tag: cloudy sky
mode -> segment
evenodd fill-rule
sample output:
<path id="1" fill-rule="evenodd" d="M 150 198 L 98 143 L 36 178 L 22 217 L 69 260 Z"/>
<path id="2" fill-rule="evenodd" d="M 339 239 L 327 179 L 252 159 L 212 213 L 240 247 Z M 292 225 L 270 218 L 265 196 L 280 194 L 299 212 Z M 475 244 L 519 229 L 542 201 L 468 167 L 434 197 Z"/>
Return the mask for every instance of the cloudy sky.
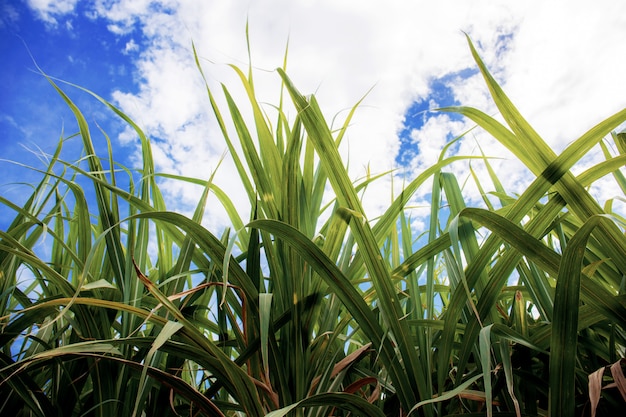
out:
<path id="1" fill-rule="evenodd" d="M 84 86 L 118 105 L 152 138 L 157 170 L 208 179 L 227 148 L 212 117 L 202 80 L 194 64 L 191 43 L 195 45 L 212 88 L 218 93 L 219 83 L 225 83 L 237 98 L 245 99 L 232 70 L 225 64 L 248 65 L 245 29 L 248 21 L 256 86 L 261 102 L 278 103 L 279 78 L 274 68 L 281 66 L 289 42 L 288 73 L 303 94 L 315 93 L 330 121 L 336 114 L 341 121 L 351 107 L 369 91 L 351 126 L 342 151 L 354 180 L 363 176 L 368 168 L 375 173 L 395 168 L 403 178 L 412 177 L 436 160 L 446 141 L 472 126 L 462 119 L 427 111 L 442 105 L 463 104 L 496 114 L 469 52 L 464 32 L 470 35 L 493 74 L 532 125 L 557 152 L 601 120 L 626 107 L 626 2 L 611 0 L 580 1 L 410 0 L 371 1 L 367 0 L 160 0 L 0 0 L 0 158 L 43 167 L 40 153 L 52 153 L 60 137 L 77 131 L 71 116 L 51 87 L 35 70 L 34 60 L 49 75 Z M 118 159 L 129 166 L 137 165 L 137 140 L 97 102 L 69 87 L 65 87 L 90 122 L 100 124 L 111 136 Z M 0 195 L 17 200 L 24 190 L 16 182 L 35 181 L 36 175 L 1 161 Z M 493 163 L 510 191 L 522 190 L 530 178 L 514 160 L 497 158 Z M 455 151 L 478 156 L 477 140 L 488 155 L 509 158 L 491 139 L 477 132 L 464 139 Z M 172 208 L 188 211 L 197 199 L 198 189 L 164 186 Z M 391 179 L 381 181 L 365 208 L 373 214 L 391 198 Z M 231 184 L 236 174 L 227 162 L 220 166 L 215 182 L 232 191 L 235 202 L 246 202 Z M 80 143 L 76 138 L 64 145 L 69 155 L 80 152 Z M 215 212 L 207 222 L 214 228 L 225 223 L 223 214 Z M 467 168 L 454 167 L 462 183 Z M 104 138 L 93 136 L 104 147 Z"/>

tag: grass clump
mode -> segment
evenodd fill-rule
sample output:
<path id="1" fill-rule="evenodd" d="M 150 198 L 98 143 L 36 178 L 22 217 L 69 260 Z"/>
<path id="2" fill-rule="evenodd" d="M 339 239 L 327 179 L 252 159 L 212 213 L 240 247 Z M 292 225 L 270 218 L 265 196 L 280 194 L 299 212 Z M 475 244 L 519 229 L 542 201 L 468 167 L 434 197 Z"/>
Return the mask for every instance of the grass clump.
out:
<path id="1" fill-rule="evenodd" d="M 587 190 L 597 179 L 611 174 L 620 190 L 626 190 L 621 168 L 626 160 L 626 135 L 611 132 L 626 120 L 626 109 L 606 119 L 556 155 L 515 108 L 469 44 L 505 124 L 472 107 L 445 108 L 468 117 L 513 152 L 536 177 L 519 197 L 499 189 L 501 208 L 468 208 L 456 179 L 445 167 L 465 157 L 444 157 L 411 181 L 376 221 L 368 221 L 358 193 L 376 178 L 353 184 L 337 151 L 356 106 L 338 130 L 331 130 L 314 97 L 303 97 L 283 70 L 278 70 L 285 91 L 298 115 L 291 121 L 285 115 L 282 98 L 273 124 L 256 99 L 251 73 L 234 67 L 249 98 L 251 121 L 224 86 L 222 92 L 228 108 L 221 108 L 207 83 L 208 99 L 246 191 L 252 215 L 244 220 L 226 193 L 210 181 L 168 175 L 174 180 L 203 186 L 194 214 L 188 217 L 168 210 L 161 194 L 148 138 L 134 122 L 111 104 L 90 92 L 138 133 L 144 161 L 138 176 L 117 164 L 112 153 L 97 156 L 86 118 L 53 79 L 47 78 L 75 115 L 84 149 L 83 164 L 61 160 L 62 140 L 25 205 L 0 200 L 16 214 L 7 230 L 0 231 L 0 375 L 0 413 L 9 415 L 62 416 L 103 415 L 315 416 L 330 415 L 389 416 L 503 415 L 562 416 L 585 415 L 595 409 L 608 414 L 624 408 L 623 390 L 603 385 L 602 371 L 588 382 L 588 376 L 613 364 L 611 379 L 623 378 L 626 312 L 626 239 L 623 232 L 624 219 L 608 205 L 602 208 Z M 412 196 L 432 178 L 431 222 L 426 243 L 418 247 L 406 208 Z M 217 195 L 236 229 L 214 233 L 201 225 L 209 194 Z M 607 158 L 576 177 L 569 169 L 598 145 Z M 35 246 L 46 239 L 50 251 L 41 255 Z M 323 203 L 328 185 L 332 191 L 330 203 Z M 150 240 L 156 240 L 156 254 L 150 255 Z M 487 238 L 479 239 L 478 229 L 489 230 Z M 491 169 L 493 184 L 500 183 Z"/>

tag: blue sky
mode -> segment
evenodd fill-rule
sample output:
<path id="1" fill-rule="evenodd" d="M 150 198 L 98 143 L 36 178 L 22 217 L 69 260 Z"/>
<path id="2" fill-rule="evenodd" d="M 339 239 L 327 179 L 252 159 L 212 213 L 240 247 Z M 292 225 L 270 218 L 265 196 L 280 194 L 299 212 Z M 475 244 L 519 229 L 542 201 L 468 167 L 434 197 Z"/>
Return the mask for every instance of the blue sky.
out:
<path id="1" fill-rule="evenodd" d="M 69 133 L 74 133 L 75 127 L 71 114 L 45 78 L 37 72 L 36 64 L 49 75 L 86 87 L 108 98 L 114 89 L 134 90 L 132 58 L 124 52 L 124 38 L 113 35 L 107 28 L 106 23 L 99 19 L 77 18 L 60 19 L 55 25 L 44 21 L 24 2 L 17 1 L 9 3 L 16 14 L 11 18 L 5 14 L 2 22 L 0 48 L 5 63 L 0 69 L 0 76 L 3 81 L 3 92 L 0 107 L 1 151 L 4 158 L 20 160 L 25 157 L 22 145 L 29 147 L 34 144 L 49 152 L 54 148 L 63 128 Z M 86 114 L 92 116 L 103 110 L 94 104 L 84 101 L 85 97 L 68 88 L 68 92 L 85 107 Z M 78 17 L 87 12 L 78 8 L 76 12 Z M 112 120 L 108 116 L 100 121 Z M 7 2 L 2 7 L 9 7 Z"/>
<path id="2" fill-rule="evenodd" d="M 125 51 L 124 37 L 114 36 L 101 19 L 82 18 L 89 10 L 78 7 L 75 11 L 76 18 L 61 18 L 55 23 L 45 21 L 25 2 L 3 2 L 1 7 L 11 9 L 13 13 L 3 13 L 0 40 L 0 49 L 5 65 L 0 66 L 0 77 L 3 81 L 0 103 L 0 158 L 26 164 L 39 169 L 45 169 L 46 161 L 41 154 L 51 154 L 55 150 L 62 135 L 66 137 L 77 132 L 77 127 L 72 113 L 46 79 L 38 71 L 36 65 L 51 76 L 86 87 L 108 99 L 113 88 L 132 92 L 136 85 L 133 79 L 132 57 Z M 0 194 L 16 202 L 21 202 L 27 195 L 29 187 L 23 183 L 35 184 L 41 177 L 39 173 L 2 161 L 3 176 L 0 188 Z M 60 84 L 83 111 L 90 122 L 98 122 L 112 138 L 121 132 L 122 125 L 98 103 L 75 89 Z M 81 156 L 82 148 L 80 140 L 77 136 L 64 144 L 63 158 L 73 162 Z M 100 145 L 100 150 L 106 153 L 105 143 L 99 135 L 97 129 L 92 127 L 95 143 Z M 124 150 L 116 153 L 122 163 L 128 163 Z M 0 224 L 6 227 L 10 218 L 2 217 Z"/>
<path id="3" fill-rule="evenodd" d="M 401 166 L 403 175 L 412 176 L 435 161 L 447 140 L 471 126 L 460 118 L 427 111 L 438 106 L 463 103 L 491 113 L 495 111 L 468 51 L 463 32 L 470 34 L 493 73 L 528 119 L 555 149 L 561 149 L 596 123 L 626 106 L 626 86 L 622 75 L 626 57 L 626 3 L 608 0 L 588 1 L 515 2 L 494 0 L 473 2 L 391 1 L 383 10 L 375 1 L 275 0 L 242 1 L 110 0 L 0 0 L 0 78 L 0 158 L 44 167 L 27 148 L 52 153 L 63 131 L 67 136 L 77 131 L 71 114 L 44 78 L 35 71 L 34 59 L 49 75 L 84 86 L 116 104 L 136 121 L 154 141 L 155 163 L 162 172 L 208 178 L 226 149 L 214 121 L 190 49 L 194 41 L 212 87 L 217 88 L 221 81 L 232 88 L 236 99 L 244 97 L 226 63 L 246 66 L 245 24 L 249 22 L 253 64 L 257 71 L 256 87 L 262 100 L 276 103 L 278 76 L 272 69 L 280 65 L 289 39 L 288 72 L 303 93 L 315 93 L 330 118 L 342 114 L 371 89 L 352 125 L 343 152 L 354 178 L 362 177 L 368 168 L 376 173 Z M 95 122 L 106 130 L 113 142 L 117 159 L 130 166 L 137 165 L 137 139 L 97 102 L 71 87 L 64 87 L 92 124 L 95 143 L 105 146 Z M 454 148 L 458 153 L 477 154 L 476 139 L 495 156 L 506 158 L 496 166 L 510 190 L 522 189 L 530 178 L 494 141 L 477 132 Z M 36 174 L 3 162 L 0 195 L 19 201 L 25 190 L 15 182 L 36 182 Z M 163 185 L 172 209 L 189 210 L 198 194 L 194 188 Z M 243 193 L 229 183 L 236 174 L 227 162 L 221 166 L 215 181 L 232 192 L 236 203 L 247 204 Z M 76 138 L 65 144 L 65 159 L 78 158 L 81 143 Z M 374 198 L 364 201 L 373 218 L 389 199 Z M 371 194 L 391 196 L 392 180 L 381 180 Z M 210 227 L 219 227 L 225 223 L 224 212 L 209 216 Z M 452 167 L 461 178 L 467 175 L 467 166 Z M 476 197 L 475 190 L 467 189 L 468 198 Z M 428 195 L 416 195 L 416 204 Z"/>

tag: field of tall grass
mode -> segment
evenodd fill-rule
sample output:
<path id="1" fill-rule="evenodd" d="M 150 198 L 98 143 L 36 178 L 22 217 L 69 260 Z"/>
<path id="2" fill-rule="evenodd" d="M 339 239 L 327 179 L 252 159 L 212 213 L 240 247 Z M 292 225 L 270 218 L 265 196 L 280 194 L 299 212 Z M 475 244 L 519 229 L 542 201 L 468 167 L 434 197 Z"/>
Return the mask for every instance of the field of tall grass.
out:
<path id="1" fill-rule="evenodd" d="M 226 86 L 219 92 L 207 88 L 207 103 L 215 116 L 249 199 L 249 207 L 235 207 L 226 190 L 207 180 L 155 173 L 150 142 L 139 126 L 112 104 L 85 89 L 134 130 L 141 141 L 143 161 L 138 173 L 117 163 L 113 151 L 97 155 L 87 120 L 55 79 L 47 78 L 76 117 L 85 154 L 79 162 L 62 159 L 63 137 L 25 204 L 17 204 L 1 196 L 0 202 L 15 213 L 9 228 L 0 232 L 0 415 L 13 416 L 452 416 L 460 415 L 537 416 L 617 415 L 626 408 L 626 252 L 625 219 L 613 209 L 612 200 L 601 206 L 587 191 L 599 178 L 612 177 L 620 201 L 626 197 L 626 134 L 614 131 L 626 121 L 626 108 L 598 124 L 557 155 L 531 127 L 499 87 L 469 41 L 472 52 L 504 123 L 476 108 L 458 107 L 441 110 L 465 115 L 509 149 L 536 177 L 520 196 L 506 192 L 486 157 L 472 163 L 485 163 L 491 178 L 474 178 L 485 199 L 486 208 L 471 207 L 464 198 L 457 178 L 446 168 L 464 156 L 445 156 L 409 182 L 381 216 L 372 221 L 363 209 L 359 193 L 378 178 L 372 177 L 353 184 L 338 151 L 357 104 L 339 129 L 331 130 L 314 96 L 303 96 L 282 69 L 277 70 L 284 92 L 271 118 L 256 98 L 252 72 L 233 66 L 250 100 L 236 103 Z M 202 186 L 194 214 L 189 217 L 169 210 L 159 188 L 162 178 Z M 416 237 L 406 205 L 421 187 L 431 187 L 430 226 Z M 209 231 L 201 224 L 209 195 L 215 195 L 228 214 L 233 228 Z M 600 148 L 606 159 L 576 176 L 569 170 L 594 149 Z M 283 110 L 287 102 L 298 110 L 292 121 Z M 49 249 L 43 254 L 35 248 L 44 240 Z M 225 98 L 227 106 L 220 109 L 216 95 Z"/>

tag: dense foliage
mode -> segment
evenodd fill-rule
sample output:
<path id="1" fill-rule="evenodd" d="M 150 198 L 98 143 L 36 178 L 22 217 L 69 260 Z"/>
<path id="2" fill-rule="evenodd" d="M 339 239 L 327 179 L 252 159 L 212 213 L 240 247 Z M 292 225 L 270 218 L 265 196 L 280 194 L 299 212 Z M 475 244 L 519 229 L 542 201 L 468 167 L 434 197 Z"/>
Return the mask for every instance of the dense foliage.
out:
<path id="1" fill-rule="evenodd" d="M 626 405 L 623 371 L 626 342 L 626 241 L 623 218 L 612 210 L 611 200 L 601 207 L 587 190 L 598 179 L 612 175 L 617 189 L 626 194 L 626 180 L 621 169 L 626 162 L 626 134 L 611 133 L 626 121 L 626 108 L 597 125 L 557 155 L 525 121 L 489 73 L 470 43 L 473 54 L 505 123 L 468 106 L 447 109 L 469 118 L 508 148 L 537 177 L 522 195 L 511 195 L 501 185 L 487 158 L 476 159 L 490 170 L 491 178 L 475 178 L 487 209 L 467 207 L 457 179 L 445 168 L 466 157 L 441 155 L 440 161 L 409 182 L 381 216 L 373 220 L 364 212 L 359 195 L 376 177 L 352 183 L 338 150 L 356 106 L 339 129 L 331 131 L 314 97 L 302 96 L 282 69 L 277 71 L 298 116 L 290 122 L 284 113 L 282 97 L 273 122 L 256 99 L 251 74 L 234 67 L 250 99 L 244 112 L 224 86 L 227 109 L 219 108 L 213 92 L 207 87 L 208 98 L 248 196 L 252 218 L 242 218 L 226 192 L 210 181 L 155 173 L 149 141 L 139 127 L 113 105 L 90 93 L 136 131 L 143 147 L 143 165 L 137 174 L 117 164 L 112 153 L 97 156 L 87 120 L 55 81 L 49 80 L 75 115 L 84 148 L 84 160 L 74 163 L 61 159 L 63 138 L 27 202 L 20 206 L 0 196 L 0 202 L 16 213 L 11 225 L 0 233 L 0 414 L 19 416 L 275 416 L 418 416 L 488 415 L 561 416 L 590 415 L 597 408 L 599 415 L 617 415 Z M 194 214 L 190 218 L 168 210 L 158 185 L 163 177 L 203 188 Z M 429 229 L 416 236 L 407 205 L 418 189 L 428 186 L 432 197 Z M 201 226 L 209 194 L 215 195 L 229 214 L 233 229 L 215 232 Z M 576 177 L 569 169 L 597 146 L 603 150 L 606 159 Z"/>

